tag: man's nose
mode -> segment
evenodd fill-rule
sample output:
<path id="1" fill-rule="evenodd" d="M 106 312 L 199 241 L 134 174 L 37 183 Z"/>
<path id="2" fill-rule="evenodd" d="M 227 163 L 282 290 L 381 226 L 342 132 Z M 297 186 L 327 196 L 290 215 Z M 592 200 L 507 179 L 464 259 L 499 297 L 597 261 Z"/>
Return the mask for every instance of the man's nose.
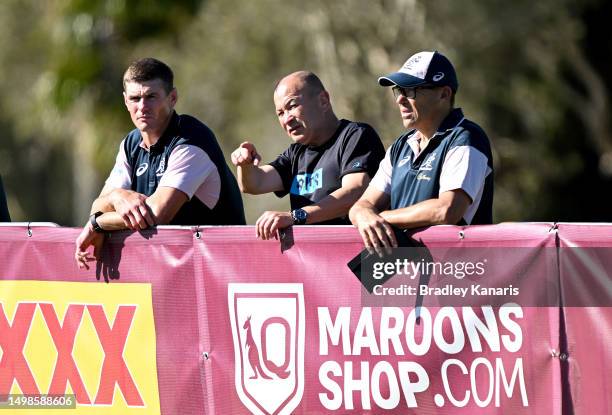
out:
<path id="1" fill-rule="evenodd" d="M 282 118 L 284 126 L 285 125 L 286 125 L 294 119 L 295 119 L 295 116 L 290 112 L 288 111 L 284 113 Z"/>
<path id="2" fill-rule="evenodd" d="M 144 110 L 147 106 L 145 98 L 143 96 L 138 102 L 138 108 L 140 111 Z"/>
<path id="3" fill-rule="evenodd" d="M 401 94 L 399 94 L 396 99 L 396 103 L 399 105 L 403 105 L 406 106 L 407 104 L 408 99 L 405 95 Z"/>

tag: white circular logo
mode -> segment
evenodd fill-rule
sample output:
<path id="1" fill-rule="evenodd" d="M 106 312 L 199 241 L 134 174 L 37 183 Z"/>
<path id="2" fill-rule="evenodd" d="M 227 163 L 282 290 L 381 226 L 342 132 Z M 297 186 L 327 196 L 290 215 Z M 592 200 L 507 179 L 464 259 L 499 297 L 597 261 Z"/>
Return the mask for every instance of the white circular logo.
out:
<path id="1" fill-rule="evenodd" d="M 148 169 L 148 163 L 142 163 L 138 168 L 135 175 L 140 176 Z"/>
<path id="2" fill-rule="evenodd" d="M 440 72 L 436 73 L 432 78 L 434 82 L 440 81 L 445 75 L 444 73 Z"/>

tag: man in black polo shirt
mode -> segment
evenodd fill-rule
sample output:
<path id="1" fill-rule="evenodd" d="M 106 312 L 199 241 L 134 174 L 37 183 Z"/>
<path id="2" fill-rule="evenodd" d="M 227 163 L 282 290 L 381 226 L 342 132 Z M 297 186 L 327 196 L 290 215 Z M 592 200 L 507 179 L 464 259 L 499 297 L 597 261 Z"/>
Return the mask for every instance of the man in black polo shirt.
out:
<path id="1" fill-rule="evenodd" d="M 460 108 L 454 108 L 454 99 L 458 86 L 456 74 L 451 62 L 439 52 L 420 52 L 410 57 L 398 72 L 379 78 L 378 83 L 383 86 L 391 86 L 405 127 L 409 131 L 399 137 L 387 152 L 376 175 L 363 195 L 350 211 L 350 219 L 359 230 L 366 247 L 378 249 L 398 246 L 391 225 L 401 228 L 411 228 L 439 224 L 492 224 L 493 178 L 492 154 L 489 141 L 483 130 L 476 124 L 466 119 Z"/>
<path id="2" fill-rule="evenodd" d="M 252 143 L 244 142 L 232 154 L 232 163 L 237 166 L 239 186 L 244 193 L 259 194 L 273 192 L 280 197 L 290 194 L 291 212 L 268 211 L 263 213 L 256 223 L 256 235 L 263 239 L 276 238 L 278 230 L 292 225 L 313 224 L 349 224 L 347 216 L 348 210 L 364 191 L 384 155 L 384 148 L 375 130 L 367 124 L 338 119 L 333 111 L 329 95 L 316 75 L 306 71 L 299 71 L 284 77 L 277 85 L 274 92 L 274 101 L 279 122 L 294 143 L 270 164 L 259 166 L 261 157 Z"/>
<path id="3" fill-rule="evenodd" d="M 173 85 L 173 74 L 169 67 L 156 59 L 146 58 L 133 63 L 124 74 L 124 101 L 136 128 L 126 136 L 120 145 L 115 165 L 98 198 L 93 202 L 90 218 L 76 241 L 75 259 L 80 267 L 87 267 L 87 262 L 97 259 L 104 237 L 104 231 L 125 229 L 140 230 L 156 225 L 166 224 L 185 225 L 234 225 L 245 224 L 242 202 L 236 180 L 225 162 L 222 152 L 212 131 L 197 119 L 188 115 L 179 115 L 173 110 L 177 100 L 177 92 Z M 87 250 L 92 244 L 94 248 L 93 257 Z"/>

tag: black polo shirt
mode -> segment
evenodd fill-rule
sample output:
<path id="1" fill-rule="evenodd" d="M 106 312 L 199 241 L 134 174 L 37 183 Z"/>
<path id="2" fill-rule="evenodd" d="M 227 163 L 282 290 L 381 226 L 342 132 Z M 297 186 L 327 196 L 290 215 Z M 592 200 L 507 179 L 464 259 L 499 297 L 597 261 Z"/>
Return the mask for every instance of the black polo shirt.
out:
<path id="1" fill-rule="evenodd" d="M 378 166 L 384 155 L 384 148 L 376 131 L 368 124 L 348 121 L 342 118 L 339 126 L 332 137 L 321 146 L 315 147 L 294 143 L 271 163 L 281 177 L 283 184 L 283 190 L 275 193 L 278 197 L 282 197 L 289 193 L 290 197 L 291 209 L 296 209 L 316 203 L 342 186 L 341 180 L 344 175 L 352 173 L 365 172 L 371 177 L 377 172 Z M 319 223 L 320 224 L 351 224 L 346 216 Z"/>

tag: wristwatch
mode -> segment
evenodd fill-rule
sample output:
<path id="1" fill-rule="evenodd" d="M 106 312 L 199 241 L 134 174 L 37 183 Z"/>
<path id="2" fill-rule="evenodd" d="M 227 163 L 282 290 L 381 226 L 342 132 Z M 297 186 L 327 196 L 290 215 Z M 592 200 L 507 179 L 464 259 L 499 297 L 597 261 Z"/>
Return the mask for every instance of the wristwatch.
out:
<path id="1" fill-rule="evenodd" d="M 301 209 L 296 209 L 291 211 L 291 215 L 294 223 L 294 225 L 305 225 L 308 217 L 308 213 L 304 210 L 300 208 Z"/>
<path id="2" fill-rule="evenodd" d="M 97 222 L 97 218 L 104 213 L 100 211 L 99 211 L 90 215 L 89 220 L 92 226 L 94 231 L 98 233 L 101 233 L 106 232 L 101 228 Z"/>

